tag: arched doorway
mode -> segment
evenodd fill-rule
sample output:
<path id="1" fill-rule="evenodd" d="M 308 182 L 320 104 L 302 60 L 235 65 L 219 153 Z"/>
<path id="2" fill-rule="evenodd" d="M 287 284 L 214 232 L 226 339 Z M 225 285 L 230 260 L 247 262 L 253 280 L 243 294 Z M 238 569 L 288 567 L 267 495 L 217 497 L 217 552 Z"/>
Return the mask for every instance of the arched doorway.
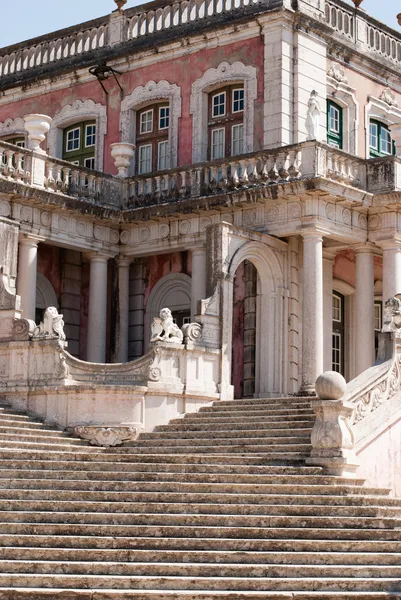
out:
<path id="1" fill-rule="evenodd" d="M 191 277 L 182 273 L 170 273 L 159 280 L 150 293 L 146 304 L 145 325 L 145 341 L 144 345 L 146 351 L 150 338 L 151 324 L 154 317 L 158 316 L 161 309 L 166 307 L 171 310 L 176 323 L 180 327 L 185 323 L 190 322 L 191 308 Z"/>
<path id="2" fill-rule="evenodd" d="M 45 309 L 52 306 L 59 308 L 58 300 L 53 286 L 49 280 L 42 274 L 38 272 L 37 274 L 36 289 L 36 302 L 35 319 L 37 324 L 40 323 L 43 319 Z"/>

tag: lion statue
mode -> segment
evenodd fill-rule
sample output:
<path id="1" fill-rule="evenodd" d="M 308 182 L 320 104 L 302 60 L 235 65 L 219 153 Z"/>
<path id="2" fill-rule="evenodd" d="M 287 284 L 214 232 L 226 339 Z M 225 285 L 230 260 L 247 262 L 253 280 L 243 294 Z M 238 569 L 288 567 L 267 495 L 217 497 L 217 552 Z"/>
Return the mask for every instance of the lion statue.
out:
<path id="1" fill-rule="evenodd" d="M 44 313 L 43 321 L 34 329 L 33 336 L 35 338 L 58 338 L 62 341 L 66 341 L 66 336 L 64 332 L 64 326 L 63 315 L 58 313 L 57 308 L 53 307 L 47 307 Z"/>
<path id="2" fill-rule="evenodd" d="M 183 343 L 183 334 L 179 327 L 174 323 L 171 311 L 169 308 L 162 308 L 159 314 L 159 317 L 154 317 L 151 328 L 151 342 L 162 341 L 173 343 Z"/>
<path id="3" fill-rule="evenodd" d="M 386 301 L 384 306 L 383 325 L 382 332 L 390 332 L 399 330 L 401 326 L 401 301 L 398 294 L 397 296 L 393 297 Z"/>

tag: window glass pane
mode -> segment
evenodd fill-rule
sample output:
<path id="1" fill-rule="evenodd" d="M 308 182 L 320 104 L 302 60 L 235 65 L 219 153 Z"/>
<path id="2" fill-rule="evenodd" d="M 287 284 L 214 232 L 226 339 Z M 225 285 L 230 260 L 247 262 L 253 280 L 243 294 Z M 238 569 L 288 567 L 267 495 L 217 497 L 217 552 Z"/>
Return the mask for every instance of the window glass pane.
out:
<path id="1" fill-rule="evenodd" d="M 337 372 L 341 372 L 341 334 L 337 333 L 332 333 L 332 370 Z"/>
<path id="2" fill-rule="evenodd" d="M 140 132 L 141 134 L 148 133 L 153 131 L 153 108 L 152 110 L 146 111 L 140 114 Z"/>
<path id="3" fill-rule="evenodd" d="M 341 322 L 341 299 L 338 295 L 333 295 L 332 306 L 332 318 L 334 321 Z"/>
<path id="4" fill-rule="evenodd" d="M 381 304 L 375 302 L 374 307 L 374 329 L 377 331 L 381 331 L 382 327 Z"/>
<path id="5" fill-rule="evenodd" d="M 90 124 L 92 125 L 87 125 L 85 129 L 85 147 L 88 147 L 95 146 L 96 142 L 96 125 L 94 124 Z"/>
<path id="6" fill-rule="evenodd" d="M 161 107 L 159 110 L 159 129 L 167 129 L 169 126 L 169 107 Z"/>
<path id="7" fill-rule="evenodd" d="M 243 124 L 239 124 L 232 127 L 232 154 L 235 155 L 242 154 L 244 150 L 243 137 L 244 130 L 243 129 Z"/>
<path id="8" fill-rule="evenodd" d="M 91 169 L 95 169 L 95 158 L 93 157 L 89 157 L 91 158 L 85 158 L 84 161 L 84 166 L 87 168 Z"/>
<path id="9" fill-rule="evenodd" d="M 15 146 L 16 145 L 21 148 L 25 148 L 25 140 L 18 140 L 15 142 Z"/>
<path id="10" fill-rule="evenodd" d="M 139 161 L 138 170 L 140 174 L 152 172 L 152 146 L 150 145 L 139 146 Z"/>
<path id="11" fill-rule="evenodd" d="M 164 170 L 169 168 L 169 158 L 168 145 L 168 141 L 162 141 L 164 142 L 159 142 L 158 147 L 158 170 Z"/>
<path id="12" fill-rule="evenodd" d="M 392 141 L 390 131 L 384 127 L 380 127 L 380 151 L 385 154 L 391 154 L 392 152 Z"/>
<path id="13" fill-rule="evenodd" d="M 369 143 L 371 148 L 378 151 L 378 125 L 375 123 L 370 122 L 370 141 Z"/>
<path id="14" fill-rule="evenodd" d="M 212 139 L 211 158 L 212 160 L 224 157 L 225 151 L 224 153 L 225 137 L 225 129 L 216 129 L 212 131 Z"/>
<path id="15" fill-rule="evenodd" d="M 340 112 L 335 106 L 331 105 L 330 104 L 329 123 L 329 127 L 331 132 L 338 134 L 340 133 Z"/>
<path id="16" fill-rule="evenodd" d="M 233 92 L 233 109 L 232 107 L 233 112 L 239 112 L 244 110 L 244 89 L 234 89 Z"/>
<path id="17" fill-rule="evenodd" d="M 80 128 L 76 128 L 71 130 L 67 131 L 66 138 L 66 151 L 69 152 L 77 150 L 81 149 L 80 148 Z"/>
<path id="18" fill-rule="evenodd" d="M 213 105 L 212 112 L 213 117 L 224 116 L 226 113 L 226 94 L 227 93 L 223 92 L 222 93 L 215 95 L 212 100 Z"/>

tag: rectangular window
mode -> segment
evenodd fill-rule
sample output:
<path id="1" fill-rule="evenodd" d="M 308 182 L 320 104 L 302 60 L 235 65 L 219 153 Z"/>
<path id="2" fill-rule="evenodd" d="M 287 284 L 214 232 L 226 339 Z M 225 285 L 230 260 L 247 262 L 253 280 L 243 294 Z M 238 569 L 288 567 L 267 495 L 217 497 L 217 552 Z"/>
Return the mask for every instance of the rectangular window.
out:
<path id="1" fill-rule="evenodd" d="M 159 128 L 160 130 L 169 128 L 169 107 L 161 107 L 159 110 Z"/>
<path id="2" fill-rule="evenodd" d="M 244 150 L 244 128 L 243 124 L 232 125 L 232 155 L 236 155 L 243 154 Z"/>
<path id="3" fill-rule="evenodd" d="M 219 159 L 224 157 L 225 153 L 225 128 L 217 129 L 212 130 L 211 135 L 211 160 Z"/>
<path id="4" fill-rule="evenodd" d="M 244 110 L 244 90 L 245 89 L 241 88 L 239 89 L 235 89 L 233 90 L 232 103 L 232 111 L 233 113 L 237 112 L 240 112 Z"/>
<path id="5" fill-rule="evenodd" d="M 342 305 L 341 299 L 338 295 L 333 295 L 332 300 L 332 317 L 333 321 L 340 322 L 342 321 L 342 308 L 341 303 Z"/>
<path id="6" fill-rule="evenodd" d="M 379 150 L 378 137 L 378 124 L 376 123 L 371 122 L 370 124 L 369 131 L 370 139 L 369 144 L 371 149 L 377 151 Z"/>
<path id="7" fill-rule="evenodd" d="M 382 326 L 382 307 L 381 303 L 375 303 L 374 306 L 374 327 L 375 331 L 381 332 Z"/>
<path id="8" fill-rule="evenodd" d="M 226 113 L 226 92 L 222 92 L 222 93 L 217 94 L 212 97 L 212 115 L 213 117 L 217 117 L 224 116 Z"/>
<path id="9" fill-rule="evenodd" d="M 142 134 L 149 133 L 153 131 L 153 109 L 141 113 L 140 118 L 140 134 Z"/>
<path id="10" fill-rule="evenodd" d="M 66 152 L 70 152 L 75 151 L 80 149 L 80 133 L 81 131 L 79 127 L 67 131 L 66 136 Z"/>
<path id="11" fill-rule="evenodd" d="M 391 135 L 389 130 L 383 127 L 381 128 L 380 141 L 380 152 L 383 154 L 392 154 L 392 140 Z"/>
<path id="12" fill-rule="evenodd" d="M 342 365 L 341 349 L 342 345 L 341 334 L 337 333 L 332 333 L 332 370 L 341 373 L 341 363 Z"/>
<path id="13" fill-rule="evenodd" d="M 149 145 L 144 145 L 139 147 L 139 159 L 138 170 L 139 174 L 150 173 L 152 170 L 152 147 L 149 143 Z"/>
<path id="14" fill-rule="evenodd" d="M 163 141 L 158 143 L 158 170 L 164 170 L 169 168 L 169 153 L 168 148 L 169 144 L 168 141 Z"/>
<path id="15" fill-rule="evenodd" d="M 85 158 L 84 161 L 84 167 L 91 169 L 95 169 L 95 158 L 93 157 L 89 158 Z"/>
<path id="16" fill-rule="evenodd" d="M 334 133 L 339 134 L 340 132 L 340 112 L 338 108 L 331 104 L 330 106 L 329 115 L 329 129 L 331 133 Z"/>
<path id="17" fill-rule="evenodd" d="M 96 142 L 96 125 L 94 124 L 89 124 L 91 125 L 86 125 L 85 130 L 85 147 L 90 147 L 95 146 Z"/>

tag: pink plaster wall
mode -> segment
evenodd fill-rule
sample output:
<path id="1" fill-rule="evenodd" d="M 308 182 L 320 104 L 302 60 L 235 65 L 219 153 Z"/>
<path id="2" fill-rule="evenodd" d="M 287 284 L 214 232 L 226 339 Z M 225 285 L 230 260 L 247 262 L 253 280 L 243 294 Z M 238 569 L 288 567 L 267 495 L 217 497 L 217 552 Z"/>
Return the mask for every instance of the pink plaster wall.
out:
<path id="1" fill-rule="evenodd" d="M 344 281 L 354 287 L 356 286 L 356 274 L 355 255 L 354 251 L 350 249 L 346 249 L 337 254 L 334 261 L 333 272 L 333 277 Z M 382 280 L 382 258 L 378 256 L 374 256 L 374 281 L 377 282 Z"/>
<path id="2" fill-rule="evenodd" d="M 39 244 L 38 249 L 37 270 L 49 280 L 55 291 L 57 298 L 60 299 L 61 289 L 60 264 L 60 248 L 44 244 Z"/>
<path id="3" fill-rule="evenodd" d="M 401 418 L 375 439 L 358 455 L 361 465 L 357 472 L 357 476 L 366 479 L 366 485 L 377 487 L 391 488 L 393 496 L 401 497 Z"/>
<path id="4" fill-rule="evenodd" d="M 142 86 L 152 80 L 157 82 L 164 79 L 181 87 L 182 101 L 182 116 L 179 123 L 178 165 L 192 163 L 192 117 L 190 113 L 190 96 L 192 83 L 203 75 L 208 68 L 217 67 L 223 60 L 231 63 L 238 61 L 257 67 L 258 87 L 258 95 L 255 105 L 255 150 L 261 149 L 263 142 L 263 80 L 263 43 L 259 36 L 244 43 L 238 42 L 222 47 L 201 51 L 168 61 L 134 69 L 122 75 L 119 79 L 124 91 L 124 97 L 130 94 L 138 86 Z M 120 90 L 112 78 L 106 83 L 109 93 L 107 97 L 97 81 L 73 86 L 59 91 L 47 92 L 33 98 L 29 98 L 0 107 L 0 123 L 9 118 L 21 117 L 30 113 L 40 113 L 53 116 L 65 106 L 78 99 L 82 100 L 91 99 L 95 102 L 107 105 L 108 129 L 105 141 L 104 171 L 112 173 L 117 173 L 109 151 L 110 144 L 120 140 L 119 124 L 121 101 Z"/>
<path id="5" fill-rule="evenodd" d="M 244 261 L 238 267 L 234 279 L 233 302 L 233 321 L 232 325 L 233 329 L 232 338 L 232 384 L 234 387 L 234 394 L 235 398 L 243 398 L 244 360 L 244 309 L 245 287 L 245 276 Z"/>

